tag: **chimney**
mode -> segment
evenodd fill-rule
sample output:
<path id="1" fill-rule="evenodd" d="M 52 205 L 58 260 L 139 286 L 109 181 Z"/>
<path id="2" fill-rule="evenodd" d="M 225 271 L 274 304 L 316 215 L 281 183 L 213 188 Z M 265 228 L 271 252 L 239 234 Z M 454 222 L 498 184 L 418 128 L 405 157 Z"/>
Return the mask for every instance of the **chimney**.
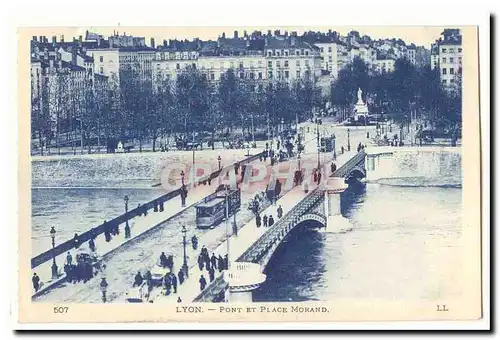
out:
<path id="1" fill-rule="evenodd" d="M 234 39 L 238 39 L 238 32 L 236 29 L 234 32 Z"/>
<path id="2" fill-rule="evenodd" d="M 37 42 L 37 36 L 33 36 L 32 39 L 32 41 Z"/>
<path id="3" fill-rule="evenodd" d="M 223 32 L 222 35 L 222 39 L 225 39 L 226 37 L 225 32 Z"/>
<path id="4" fill-rule="evenodd" d="M 244 30 L 244 37 L 247 38 L 248 36 L 247 32 L 248 31 Z"/>
<path id="5" fill-rule="evenodd" d="M 52 42 L 53 46 L 55 46 L 57 42 L 57 37 L 55 36 L 52 37 Z"/>
<path id="6" fill-rule="evenodd" d="M 39 41 L 40 43 L 44 43 L 44 36 L 40 35 L 39 37 Z"/>
<path id="7" fill-rule="evenodd" d="M 291 43 L 290 41 L 291 46 L 295 46 L 296 42 L 296 37 L 295 36 L 291 36 Z"/>
<path id="8" fill-rule="evenodd" d="M 64 35 L 61 35 L 60 42 L 64 42 Z"/>
<path id="9" fill-rule="evenodd" d="M 150 44 L 152 48 L 155 48 L 155 39 L 153 38 L 150 39 Z"/>
<path id="10" fill-rule="evenodd" d="M 246 47 L 249 48 L 250 46 L 250 40 L 247 39 L 246 42 Z"/>
<path id="11" fill-rule="evenodd" d="M 75 49 L 73 49 L 72 54 L 72 61 L 71 61 L 73 65 L 77 65 L 77 50 Z"/>
<path id="12" fill-rule="evenodd" d="M 274 34 L 276 37 L 279 36 L 280 36 L 280 30 L 276 30 L 275 29 Z"/>
<path id="13" fill-rule="evenodd" d="M 271 36 L 272 35 L 271 30 L 268 30 L 267 36 Z"/>
<path id="14" fill-rule="evenodd" d="M 79 37 L 79 42 L 82 42 L 83 40 L 83 38 L 81 34 Z"/>
<path id="15" fill-rule="evenodd" d="M 285 31 L 284 34 L 285 37 L 288 37 L 288 31 Z"/>

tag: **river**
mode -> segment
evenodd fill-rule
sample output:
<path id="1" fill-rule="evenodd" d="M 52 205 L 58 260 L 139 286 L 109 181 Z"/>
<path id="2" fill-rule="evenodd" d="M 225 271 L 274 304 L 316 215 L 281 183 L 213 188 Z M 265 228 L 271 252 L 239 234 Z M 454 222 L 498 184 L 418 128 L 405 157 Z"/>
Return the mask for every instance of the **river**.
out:
<path id="1" fill-rule="evenodd" d="M 461 251 L 460 244 L 462 213 L 462 189 L 456 185 L 422 186 L 421 178 L 407 179 L 385 181 L 381 183 L 371 183 L 355 188 L 350 188 L 343 193 L 341 198 L 342 214 L 350 220 L 354 227 L 352 231 L 345 233 L 324 233 L 312 232 L 292 234 L 273 256 L 266 272 L 268 280 L 252 294 L 254 301 L 306 301 L 310 300 L 331 301 L 341 298 L 355 298 L 390 299 L 410 298 L 434 300 L 440 298 L 460 295 L 454 284 L 458 278 L 438 268 L 452 268 L 461 266 Z"/>

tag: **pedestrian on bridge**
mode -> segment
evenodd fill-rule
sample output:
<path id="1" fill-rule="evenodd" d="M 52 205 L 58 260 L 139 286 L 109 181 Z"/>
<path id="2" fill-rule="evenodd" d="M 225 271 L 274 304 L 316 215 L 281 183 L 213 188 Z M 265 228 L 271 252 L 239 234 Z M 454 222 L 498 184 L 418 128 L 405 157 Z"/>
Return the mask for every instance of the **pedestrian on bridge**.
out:
<path id="1" fill-rule="evenodd" d="M 67 256 L 66 258 L 67 264 L 71 266 L 72 262 L 72 257 L 70 253 L 71 252 L 67 252 Z"/>
<path id="2" fill-rule="evenodd" d="M 201 253 L 198 257 L 198 262 L 199 270 L 202 271 L 204 267 L 204 259 Z"/>
<path id="3" fill-rule="evenodd" d="M 264 215 L 263 220 L 263 224 L 265 228 L 268 226 L 268 219 L 267 215 Z"/>
<path id="4" fill-rule="evenodd" d="M 160 263 L 161 267 L 165 268 L 166 266 L 167 268 L 167 258 L 164 252 L 162 252 L 160 256 Z"/>
<path id="5" fill-rule="evenodd" d="M 199 280 L 200 286 L 200 291 L 203 291 L 205 288 L 207 284 L 207 282 L 203 275 L 201 275 Z"/>
<path id="6" fill-rule="evenodd" d="M 217 258 L 213 252 L 211 259 L 210 258 L 211 262 L 211 267 L 217 269 Z"/>
<path id="7" fill-rule="evenodd" d="M 75 249 L 78 249 L 79 245 L 80 247 L 79 235 L 76 233 L 75 233 L 73 241 Z"/>
<path id="8" fill-rule="evenodd" d="M 283 210 L 280 204 L 277 209 L 277 213 L 278 219 L 281 219 L 283 214 Z"/>
<path id="9" fill-rule="evenodd" d="M 335 171 L 337 170 L 337 168 L 336 164 L 332 162 L 331 165 L 331 172 L 332 174 L 336 172 Z"/>
<path id="10" fill-rule="evenodd" d="M 158 201 L 155 200 L 153 204 L 153 210 L 154 212 L 158 212 Z"/>
<path id="11" fill-rule="evenodd" d="M 96 250 L 96 246 L 95 244 L 94 237 L 92 237 L 89 241 L 88 243 L 89 245 L 90 250 L 93 252 L 97 251 Z"/>
<path id="12" fill-rule="evenodd" d="M 229 264 L 228 254 L 226 254 L 224 258 L 224 269 L 226 269 L 227 271 Z"/>
<path id="13" fill-rule="evenodd" d="M 224 260 L 220 254 L 218 258 L 218 263 L 217 265 L 220 273 L 221 272 L 224 270 Z"/>
<path id="14" fill-rule="evenodd" d="M 261 219 L 260 215 L 257 215 L 256 218 L 256 224 L 257 228 L 260 228 L 261 226 Z"/>
<path id="15" fill-rule="evenodd" d="M 163 280 L 166 291 L 165 295 L 170 295 L 172 286 L 172 282 L 171 277 L 168 273 L 166 276 L 165 274 L 164 280 Z"/>
<path id="16" fill-rule="evenodd" d="M 160 201 L 159 204 L 159 211 L 162 212 L 164 211 L 164 201 Z"/>
<path id="17" fill-rule="evenodd" d="M 139 270 L 138 272 L 135 276 L 134 280 L 133 287 L 139 287 L 143 282 L 143 278 Z"/>
<path id="18" fill-rule="evenodd" d="M 215 274 L 215 270 L 212 266 L 209 270 L 209 276 L 210 282 L 213 282 L 215 277 L 214 278 Z"/>
<path id="19" fill-rule="evenodd" d="M 152 275 L 150 271 L 148 270 L 145 275 L 144 278 L 148 286 L 148 287 L 152 285 Z"/>
<path id="20" fill-rule="evenodd" d="M 197 249 L 198 241 L 197 237 L 194 234 L 191 240 L 193 249 L 195 250 Z"/>
<path id="21" fill-rule="evenodd" d="M 111 240 L 111 230 L 110 226 L 105 219 L 103 223 L 104 229 L 104 234 L 106 242 L 110 242 Z"/>
<path id="22" fill-rule="evenodd" d="M 272 215 L 269 215 L 268 224 L 270 228 L 274 223 L 274 219 Z"/>
<path id="23" fill-rule="evenodd" d="M 317 181 L 317 172 L 318 171 L 314 170 L 313 175 L 313 182 L 316 183 Z"/>
<path id="24" fill-rule="evenodd" d="M 322 175 L 321 176 L 321 172 L 318 172 L 317 178 L 318 182 L 318 186 L 320 184 Z"/>
<path id="25" fill-rule="evenodd" d="M 33 278 L 32 276 L 32 281 L 35 292 L 37 292 L 39 290 L 40 284 L 40 279 L 38 275 L 36 274 L 38 273 L 34 273 Z"/>
<path id="26" fill-rule="evenodd" d="M 170 273 L 169 275 L 171 275 L 171 279 L 173 291 L 174 294 L 178 293 L 177 292 L 177 278 L 174 273 Z"/>
<path id="27" fill-rule="evenodd" d="M 344 146 L 341 146 L 341 154 L 344 154 L 345 148 L 344 150 Z"/>

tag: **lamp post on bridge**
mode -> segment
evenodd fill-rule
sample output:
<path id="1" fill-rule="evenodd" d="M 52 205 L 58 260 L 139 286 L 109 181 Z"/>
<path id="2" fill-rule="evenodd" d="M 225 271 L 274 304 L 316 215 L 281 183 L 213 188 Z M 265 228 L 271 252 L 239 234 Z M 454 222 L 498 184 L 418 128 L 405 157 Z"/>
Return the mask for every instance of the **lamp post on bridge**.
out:
<path id="1" fill-rule="evenodd" d="M 218 168 L 220 171 L 221 167 L 221 156 L 219 155 L 217 159 L 218 161 Z"/>
<path id="2" fill-rule="evenodd" d="M 333 160 L 336 160 L 336 136 L 334 132 L 332 137 L 333 145 Z"/>
<path id="3" fill-rule="evenodd" d="M 350 130 L 348 127 L 347 132 L 347 144 L 348 142 L 347 146 L 347 150 L 350 151 L 351 148 L 350 143 Z"/>
<path id="4" fill-rule="evenodd" d="M 130 238 L 130 229 L 128 216 L 126 216 L 125 227 L 125 238 Z M 125 213 L 128 214 L 128 205 L 129 199 L 128 195 L 125 195 L 124 199 L 125 207 Z"/>
<path id="5" fill-rule="evenodd" d="M 181 231 L 183 235 L 183 264 L 182 269 L 186 277 L 189 277 L 188 270 L 187 260 L 186 249 L 187 244 L 186 235 L 187 231 L 185 226 L 183 226 Z"/>
<path id="6" fill-rule="evenodd" d="M 58 269 L 55 258 L 56 257 L 55 252 L 55 239 L 56 231 L 54 227 L 52 226 L 50 230 L 50 234 L 52 242 L 52 253 L 53 257 L 52 270 L 52 277 L 53 279 L 57 279 L 58 277 Z"/>
<path id="7" fill-rule="evenodd" d="M 227 253 L 227 257 L 228 259 L 227 268 L 225 269 L 229 270 L 230 268 L 230 244 L 229 221 L 229 184 L 228 186 L 227 184 L 225 194 L 226 192 L 226 233 Z"/>
<path id="8" fill-rule="evenodd" d="M 185 174 L 183 170 L 182 170 L 180 174 L 181 176 L 181 182 L 182 186 L 184 186 L 184 182 Z"/>
<path id="9" fill-rule="evenodd" d="M 317 169 L 321 168 L 320 167 L 320 142 L 319 125 L 319 119 L 316 117 L 315 121 L 316 125 L 317 149 Z"/>

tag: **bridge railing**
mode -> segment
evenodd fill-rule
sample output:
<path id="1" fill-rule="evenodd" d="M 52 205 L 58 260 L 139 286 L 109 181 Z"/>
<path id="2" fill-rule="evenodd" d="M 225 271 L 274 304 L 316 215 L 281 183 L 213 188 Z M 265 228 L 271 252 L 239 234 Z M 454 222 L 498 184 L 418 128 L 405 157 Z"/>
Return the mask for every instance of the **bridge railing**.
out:
<path id="1" fill-rule="evenodd" d="M 221 294 L 225 291 L 228 285 L 228 284 L 224 279 L 223 275 L 221 275 L 215 279 L 211 284 L 206 287 L 206 289 L 201 292 L 193 301 L 194 302 L 212 302 Z"/>
<path id="2" fill-rule="evenodd" d="M 146 211 L 152 210 L 155 206 L 170 200 L 180 195 L 181 188 L 174 190 L 129 211 L 109 221 L 78 235 L 78 243 L 81 244 L 88 241 L 92 238 L 94 238 L 105 232 L 105 230 L 113 226 L 119 225 L 138 216 Z M 64 253 L 74 248 L 75 244 L 74 239 L 71 239 L 59 244 L 55 247 L 44 252 L 36 256 L 31 259 L 31 267 L 32 269 L 50 260 L 54 257 Z M 264 153 L 262 152 L 246 158 L 240 161 L 234 163 L 230 166 L 238 165 L 240 166 L 251 162 L 259 158 Z M 224 168 L 216 171 L 205 177 L 198 180 L 198 184 L 201 184 L 209 179 L 217 178 L 224 169 Z"/>
<path id="3" fill-rule="evenodd" d="M 237 260 L 239 262 L 251 262 L 258 263 L 263 256 L 262 251 L 262 244 L 265 244 L 270 239 L 275 237 L 285 229 L 293 218 L 301 214 L 308 209 L 309 209 L 311 204 L 314 204 L 319 197 L 318 192 L 318 188 L 314 188 L 307 196 L 288 212 L 274 225 L 270 228 L 241 255 Z"/>

